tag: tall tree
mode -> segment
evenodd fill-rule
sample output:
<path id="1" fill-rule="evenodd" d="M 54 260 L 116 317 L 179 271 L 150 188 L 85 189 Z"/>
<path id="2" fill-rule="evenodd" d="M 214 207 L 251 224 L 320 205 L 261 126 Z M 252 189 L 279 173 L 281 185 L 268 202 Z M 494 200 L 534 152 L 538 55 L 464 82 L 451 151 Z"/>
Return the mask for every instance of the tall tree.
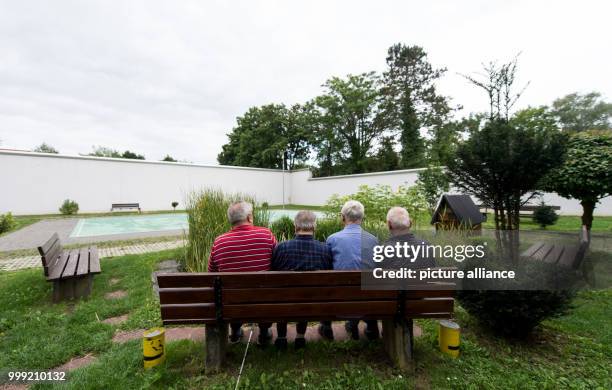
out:
<path id="1" fill-rule="evenodd" d="M 527 84 L 517 91 L 515 86 L 518 67 L 518 55 L 513 59 L 506 63 L 499 64 L 493 60 L 484 66 L 484 78 L 478 78 L 467 75 L 462 76 L 476 86 L 484 90 L 487 94 L 489 101 L 489 120 L 502 120 L 509 121 L 512 109 L 517 101 L 529 84 Z"/>
<path id="2" fill-rule="evenodd" d="M 173 157 L 168 154 L 160 161 L 171 162 L 177 162 L 177 160 L 173 158 Z"/>
<path id="3" fill-rule="evenodd" d="M 343 79 L 336 77 L 330 79 L 323 85 L 326 93 L 314 99 L 321 112 L 321 122 L 327 129 L 328 138 L 342 140 L 343 146 L 343 153 L 350 173 L 361 173 L 366 171 L 366 160 L 373 148 L 375 141 L 382 139 L 388 126 L 386 114 L 382 106 L 379 91 L 379 78 L 372 72 L 356 75 L 349 75 Z"/>
<path id="4" fill-rule="evenodd" d="M 563 164 L 551 172 L 544 181 L 544 189 L 558 193 L 561 197 L 578 199 L 583 207 L 582 224 L 591 229 L 593 218 L 593 213 L 597 203 L 603 198 L 612 194 L 612 133 L 608 131 L 586 131 L 575 134 L 570 138 Z"/>
<path id="5" fill-rule="evenodd" d="M 284 105 L 280 104 L 271 104 L 259 107 L 252 107 L 241 117 L 237 117 L 237 125 L 229 135 L 229 143 L 222 146 L 222 151 L 218 156 L 219 164 L 281 169 L 282 168 L 293 169 L 302 165 L 308 159 L 310 142 L 312 129 L 310 123 L 316 123 L 315 116 L 312 106 L 295 105 L 289 109 Z"/>
<path id="6" fill-rule="evenodd" d="M 37 147 L 33 150 L 34 152 L 45 153 L 58 154 L 59 152 L 54 147 L 43 142 L 42 144 Z"/>
<path id="7" fill-rule="evenodd" d="M 565 131 L 578 132 L 588 130 L 601 130 L 612 129 L 612 103 L 603 101 L 600 93 L 595 92 L 585 94 L 573 93 L 558 99 L 553 102 L 552 112 L 556 117 L 561 127 Z"/>
<path id="8" fill-rule="evenodd" d="M 447 98 L 438 94 L 435 87 L 435 82 L 446 72 L 444 68 L 436 69 L 429 62 L 425 50 L 418 46 L 407 46 L 399 43 L 392 46 L 388 49 L 387 63 L 388 68 L 383 75 L 383 93 L 385 97 L 385 108 L 392 119 L 392 126 L 399 131 L 401 147 L 402 167 L 407 168 L 420 167 L 424 166 L 426 148 L 425 141 L 421 135 L 421 129 L 427 129 L 431 132 L 441 128 L 446 121 L 448 115 L 451 110 L 448 104 Z"/>

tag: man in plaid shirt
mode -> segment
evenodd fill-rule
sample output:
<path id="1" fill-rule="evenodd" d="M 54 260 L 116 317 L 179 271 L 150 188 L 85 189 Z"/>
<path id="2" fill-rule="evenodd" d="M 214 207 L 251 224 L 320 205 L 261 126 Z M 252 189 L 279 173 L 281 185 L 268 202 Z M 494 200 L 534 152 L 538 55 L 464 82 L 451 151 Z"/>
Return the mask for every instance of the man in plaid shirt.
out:
<path id="1" fill-rule="evenodd" d="M 311 211 L 299 211 L 294 219 L 295 231 L 295 238 L 278 244 L 274 250 L 271 265 L 272 270 L 309 271 L 331 269 L 333 268 L 332 255 L 329 247 L 325 244 L 314 239 L 314 233 L 316 226 L 316 215 Z M 287 322 L 277 322 L 277 339 L 274 344 L 280 349 L 287 349 Z M 297 322 L 296 329 L 297 335 L 295 341 L 295 349 L 305 348 L 305 340 L 304 336 L 307 328 L 307 322 Z"/>

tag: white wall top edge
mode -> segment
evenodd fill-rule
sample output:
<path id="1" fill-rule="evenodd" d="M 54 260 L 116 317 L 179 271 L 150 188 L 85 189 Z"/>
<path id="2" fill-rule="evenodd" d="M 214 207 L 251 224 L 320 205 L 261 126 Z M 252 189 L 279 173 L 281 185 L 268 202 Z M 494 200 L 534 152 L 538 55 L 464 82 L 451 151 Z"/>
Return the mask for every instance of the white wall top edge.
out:
<path id="1" fill-rule="evenodd" d="M 4 150 L 0 149 L 0 154 L 25 156 L 30 157 L 38 157 L 83 160 L 103 161 L 116 162 L 122 162 L 140 164 L 153 164 L 175 166 L 189 166 L 194 167 L 217 168 L 227 169 L 248 170 L 275 172 L 282 173 L 283 170 L 277 169 L 246 167 L 223 165 L 202 164 L 179 162 L 173 162 L 149 160 L 128 159 L 122 158 L 97 157 L 95 156 L 73 155 L 64 154 L 44 153 L 24 151 L 20 151 Z M 294 171 L 284 171 L 288 173 Z"/>
<path id="2" fill-rule="evenodd" d="M 344 175 L 330 176 L 313 178 L 307 179 L 312 181 L 325 180 L 331 180 L 347 178 L 354 178 L 375 176 L 379 176 L 386 175 L 384 176 L 392 175 L 412 173 L 417 173 L 425 170 L 428 168 L 416 168 L 412 169 L 408 169 L 389 171 L 374 172 L 355 174 L 348 174 Z"/>

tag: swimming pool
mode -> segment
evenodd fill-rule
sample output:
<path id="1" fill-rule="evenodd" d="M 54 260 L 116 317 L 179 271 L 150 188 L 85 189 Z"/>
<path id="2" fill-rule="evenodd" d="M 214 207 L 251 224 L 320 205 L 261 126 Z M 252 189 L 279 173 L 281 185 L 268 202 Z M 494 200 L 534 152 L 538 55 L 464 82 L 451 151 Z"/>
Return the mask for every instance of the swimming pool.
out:
<path id="1" fill-rule="evenodd" d="M 87 237 L 109 235 L 151 232 L 183 230 L 188 230 L 187 213 L 170 213 L 168 214 L 139 215 L 86 218 L 80 219 L 70 235 L 70 237 Z M 285 216 L 292 218 L 297 214 L 298 210 L 270 210 L 270 220 L 273 221 Z M 324 215 L 321 213 L 315 212 L 319 218 Z"/>

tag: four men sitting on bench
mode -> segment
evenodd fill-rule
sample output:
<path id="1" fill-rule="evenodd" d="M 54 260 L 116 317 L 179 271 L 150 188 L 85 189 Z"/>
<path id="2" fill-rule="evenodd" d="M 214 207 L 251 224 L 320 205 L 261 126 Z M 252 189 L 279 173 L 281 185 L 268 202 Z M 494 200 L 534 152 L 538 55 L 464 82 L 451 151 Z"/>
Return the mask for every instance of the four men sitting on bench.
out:
<path id="1" fill-rule="evenodd" d="M 228 209 L 228 219 L 232 226 L 230 231 L 221 235 L 215 239 L 211 252 L 208 265 L 208 272 L 281 271 L 309 271 L 330 269 L 345 270 L 369 269 L 373 267 L 373 251 L 378 242 L 377 238 L 363 229 L 361 223 L 364 217 L 364 206 L 358 201 L 352 200 L 345 203 L 341 211 L 344 229 L 329 236 L 325 244 L 313 238 L 316 227 L 316 215 L 310 211 L 299 211 L 294 219 L 295 238 L 278 244 L 273 234 L 268 228 L 253 226 L 253 205 L 244 201 L 233 203 Z M 388 216 L 388 224 L 392 234 L 400 232 L 406 235 L 410 225 L 408 214 L 404 208 L 392 208 Z M 276 346 L 282 350 L 287 348 L 287 322 L 278 322 Z M 307 322 L 297 322 L 296 329 L 295 349 L 304 348 Z M 258 342 L 261 346 L 267 344 L 271 341 L 270 323 L 260 323 Z M 378 321 L 369 319 L 366 323 L 366 335 L 370 341 L 379 337 Z M 320 323 L 319 332 L 323 338 L 333 340 L 333 332 L 330 321 Z M 241 323 L 231 323 L 230 342 L 238 342 L 242 336 Z M 359 339 L 358 320 L 345 322 L 346 329 L 353 339 Z"/>

